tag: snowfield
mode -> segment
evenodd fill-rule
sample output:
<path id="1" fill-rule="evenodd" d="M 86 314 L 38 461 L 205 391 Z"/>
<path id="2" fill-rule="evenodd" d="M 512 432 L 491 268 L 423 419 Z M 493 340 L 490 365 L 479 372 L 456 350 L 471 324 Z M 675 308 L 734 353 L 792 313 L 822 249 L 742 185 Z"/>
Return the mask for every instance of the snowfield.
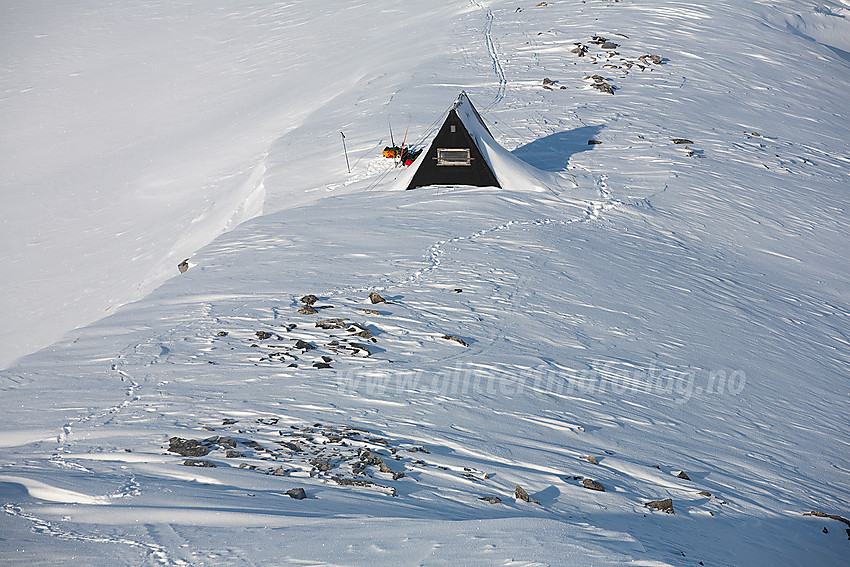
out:
<path id="1" fill-rule="evenodd" d="M 843 1 L 708 2 L 611 0 L 524 2 L 439 0 L 419 9 L 404 2 L 230 3 L 184 2 L 78 3 L 6 2 L 1 9 L 0 180 L 2 187 L 0 375 L 0 565 L 846 565 L 850 544 L 850 283 L 850 145 L 846 99 L 850 86 L 850 3 Z M 391 137 L 426 145 L 460 91 L 466 90 L 498 142 L 512 154 L 491 153 L 509 168 L 510 188 L 432 187 L 400 192 L 406 174 L 379 154 Z M 340 132 L 344 132 L 351 172 L 347 171 Z"/>

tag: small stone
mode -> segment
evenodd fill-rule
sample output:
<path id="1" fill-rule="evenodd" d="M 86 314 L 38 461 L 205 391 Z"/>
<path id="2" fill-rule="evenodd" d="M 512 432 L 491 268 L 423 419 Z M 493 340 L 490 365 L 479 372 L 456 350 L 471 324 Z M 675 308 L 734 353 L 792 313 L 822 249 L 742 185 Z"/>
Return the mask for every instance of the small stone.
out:
<path id="1" fill-rule="evenodd" d="M 528 502 L 531 500 L 528 494 L 520 485 L 515 485 L 515 498 Z"/>
<path id="2" fill-rule="evenodd" d="M 652 501 L 644 504 L 644 506 L 654 509 L 662 511 L 669 514 L 675 514 L 672 503 L 672 499 L 668 498 L 662 500 Z"/>
<path id="3" fill-rule="evenodd" d="M 383 314 L 379 311 L 371 309 L 363 308 L 356 308 L 355 310 L 366 314 L 375 315 L 381 315 Z"/>
<path id="4" fill-rule="evenodd" d="M 688 139 L 680 138 L 674 138 L 670 140 L 675 144 L 693 144 L 694 142 Z"/>
<path id="5" fill-rule="evenodd" d="M 312 464 L 318 471 L 325 472 L 329 471 L 332 468 L 328 460 L 319 458 L 312 461 L 311 465 Z"/>
<path id="6" fill-rule="evenodd" d="M 822 533 L 827 534 L 828 534 L 828 531 L 827 527 L 825 527 L 822 529 Z"/>
<path id="7" fill-rule="evenodd" d="M 188 459 L 183 462 L 184 467 L 185 466 L 206 467 L 211 468 L 215 468 L 216 466 L 215 464 L 209 461 L 203 460 Z"/>
<path id="8" fill-rule="evenodd" d="M 499 497 L 495 496 L 483 496 L 485 497 L 480 497 L 479 500 L 482 500 L 492 504 L 496 504 L 501 503 L 501 499 Z"/>
<path id="9" fill-rule="evenodd" d="M 257 331 L 255 334 L 259 340 L 265 340 L 271 337 L 271 333 L 264 331 Z"/>
<path id="10" fill-rule="evenodd" d="M 598 491 L 605 492 L 604 486 L 600 483 L 589 478 L 585 478 L 582 483 L 585 488 Z"/>
<path id="11" fill-rule="evenodd" d="M 220 332 L 216 333 L 216 336 L 220 337 L 224 337 L 228 336 L 228 332 L 224 331 L 218 331 Z"/>
<path id="12" fill-rule="evenodd" d="M 445 340 L 448 340 L 456 342 L 461 345 L 461 346 L 468 347 L 468 344 L 462 339 L 456 336 L 452 335 L 444 335 L 441 337 Z"/>
<path id="13" fill-rule="evenodd" d="M 305 490 L 302 487 L 292 488 L 285 493 L 292 498 L 297 500 L 306 499 L 307 497 Z"/>
<path id="14" fill-rule="evenodd" d="M 707 497 L 711 497 L 712 496 L 710 492 L 705 491 L 702 491 L 698 492 L 699 495 Z"/>
<path id="15" fill-rule="evenodd" d="M 677 476 L 678 478 L 690 481 L 691 480 L 689 476 L 683 471 L 680 471 L 678 475 Z"/>
<path id="16" fill-rule="evenodd" d="M 188 259 L 186 259 L 177 265 L 178 269 L 181 274 L 185 273 L 189 268 L 189 266 Z"/>
<path id="17" fill-rule="evenodd" d="M 211 450 L 207 446 L 196 440 L 184 439 L 177 437 L 171 437 L 169 440 L 169 452 L 173 452 L 185 457 L 196 457 L 205 455 Z"/>
<path id="18" fill-rule="evenodd" d="M 282 466 L 275 469 L 270 473 L 274 476 L 284 476 L 286 475 L 286 471 Z"/>
<path id="19" fill-rule="evenodd" d="M 616 49 L 618 46 L 618 44 L 608 41 L 606 41 L 602 43 L 600 47 L 603 49 Z"/>
<path id="20" fill-rule="evenodd" d="M 306 305 L 311 306 L 318 302 L 319 298 L 313 294 L 309 294 L 304 296 L 299 300 Z"/>
<path id="21" fill-rule="evenodd" d="M 316 348 L 315 345 L 311 345 L 313 344 L 307 342 L 300 339 L 298 339 L 295 344 L 295 348 L 303 350 L 311 350 Z"/>
<path id="22" fill-rule="evenodd" d="M 314 308 L 311 306 L 308 305 L 301 307 L 295 311 L 299 314 L 305 315 L 309 315 L 318 313 L 318 311 Z"/>
<path id="23" fill-rule="evenodd" d="M 592 464 L 596 465 L 599 463 L 598 462 L 595 456 L 587 456 L 589 457 L 584 457 L 584 461 L 585 460 Z"/>
<path id="24" fill-rule="evenodd" d="M 553 85 L 554 83 L 555 82 L 548 78 L 544 78 L 542 82 L 544 86 L 545 85 Z"/>
<path id="25" fill-rule="evenodd" d="M 244 458 L 245 456 L 244 454 L 238 451 L 230 449 L 232 450 L 226 450 L 226 458 Z"/>
<path id="26" fill-rule="evenodd" d="M 375 292 L 371 292 L 368 297 L 370 303 L 375 304 L 382 303 L 386 303 L 386 301 L 382 296 Z"/>
<path id="27" fill-rule="evenodd" d="M 233 419 L 229 418 L 225 418 L 222 422 L 222 425 L 232 425 L 238 423 L 238 420 Z"/>
<path id="28" fill-rule="evenodd" d="M 596 140 L 590 139 L 592 140 L 588 140 L 587 144 L 590 145 L 597 145 L 602 144 L 602 142 L 598 140 Z"/>
<path id="29" fill-rule="evenodd" d="M 331 369 L 332 365 L 328 363 L 324 362 L 315 362 L 314 364 L 313 362 L 313 367 L 320 369 Z"/>

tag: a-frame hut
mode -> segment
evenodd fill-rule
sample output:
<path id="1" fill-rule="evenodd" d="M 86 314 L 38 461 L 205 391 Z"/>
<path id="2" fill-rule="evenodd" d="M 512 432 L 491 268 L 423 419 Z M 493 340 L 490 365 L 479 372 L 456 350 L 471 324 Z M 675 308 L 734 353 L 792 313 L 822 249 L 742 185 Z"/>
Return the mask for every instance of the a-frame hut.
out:
<path id="1" fill-rule="evenodd" d="M 429 145 L 394 183 L 394 187 L 400 189 L 412 189 L 428 186 L 469 186 L 492 187 L 516 190 L 547 191 L 560 185 L 562 180 L 550 173 L 539 170 L 519 159 L 497 142 L 465 92 L 461 92 L 449 110 L 443 124 Z"/>
<path id="2" fill-rule="evenodd" d="M 467 96 L 465 92 L 461 92 L 449 111 L 444 123 L 427 149 L 412 166 L 416 169 L 407 189 L 435 185 L 460 185 L 501 187 L 490 165 L 481 152 L 473 133 L 485 133 L 492 140 L 492 135 Z"/>

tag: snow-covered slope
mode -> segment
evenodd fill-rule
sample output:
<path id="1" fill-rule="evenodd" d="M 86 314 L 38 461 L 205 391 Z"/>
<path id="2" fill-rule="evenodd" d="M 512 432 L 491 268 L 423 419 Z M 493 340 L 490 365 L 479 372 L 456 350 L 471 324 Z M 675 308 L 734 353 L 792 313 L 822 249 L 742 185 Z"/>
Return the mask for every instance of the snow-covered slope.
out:
<path id="1" fill-rule="evenodd" d="M 846 108 L 850 11 L 845 3 L 793 1 L 762 3 L 588 0 L 583 3 L 438 2 L 426 14 L 401 2 L 257 5 L 234 14 L 191 3 L 112 6 L 92 28 L 103 56 L 66 34 L 87 14 L 28 5 L 3 8 L 25 31 L 11 41 L 0 113 L 21 137 L 43 115 L 28 145 L 4 135 L 4 266 L 5 314 L 10 358 L 102 314 L 108 306 L 144 296 L 0 373 L 5 420 L 0 428 L 0 563 L 106 564 L 841 565 L 850 545 L 845 523 L 810 511 L 850 518 L 849 420 L 850 326 L 847 213 L 850 164 Z M 389 119 L 413 138 L 425 133 L 462 88 L 468 91 L 499 142 L 533 167 L 572 180 L 578 187 L 541 192 L 451 187 L 388 192 L 399 172 L 380 157 Z M 37 114 L 74 95 L 70 71 L 76 52 L 88 90 L 79 92 L 80 114 Z M 133 87 L 120 54 L 129 50 L 137 68 L 160 48 L 177 73 L 157 65 Z M 54 41 L 56 74 L 37 73 L 38 39 Z M 91 91 L 126 87 L 106 105 L 89 105 Z M 92 128 L 63 145 L 60 128 Z M 190 271 L 161 284 L 187 255 Z M 346 172 L 339 131 L 344 131 L 353 173 Z M 306 294 L 316 294 L 315 313 L 299 312 Z M 645 506 L 670 497 L 673 515 Z M 124 96 L 144 107 L 134 113 L 119 104 Z M 29 95 L 15 84 L 40 80 Z M 169 92 L 166 76 L 187 81 Z M 117 126 L 135 116 L 137 131 Z M 388 303 L 369 303 L 373 291 Z"/>

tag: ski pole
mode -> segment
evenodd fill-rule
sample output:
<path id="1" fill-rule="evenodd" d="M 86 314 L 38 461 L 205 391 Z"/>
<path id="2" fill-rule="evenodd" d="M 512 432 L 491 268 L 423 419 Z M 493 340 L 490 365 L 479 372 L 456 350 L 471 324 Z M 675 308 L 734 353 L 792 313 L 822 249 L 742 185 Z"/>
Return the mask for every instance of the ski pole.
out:
<path id="1" fill-rule="evenodd" d="M 342 136 L 342 140 L 345 156 L 348 171 L 349 175 L 351 173 L 348 155 L 347 154 L 347 150 L 345 142 L 345 136 L 343 132 L 340 132 L 341 136 Z"/>

